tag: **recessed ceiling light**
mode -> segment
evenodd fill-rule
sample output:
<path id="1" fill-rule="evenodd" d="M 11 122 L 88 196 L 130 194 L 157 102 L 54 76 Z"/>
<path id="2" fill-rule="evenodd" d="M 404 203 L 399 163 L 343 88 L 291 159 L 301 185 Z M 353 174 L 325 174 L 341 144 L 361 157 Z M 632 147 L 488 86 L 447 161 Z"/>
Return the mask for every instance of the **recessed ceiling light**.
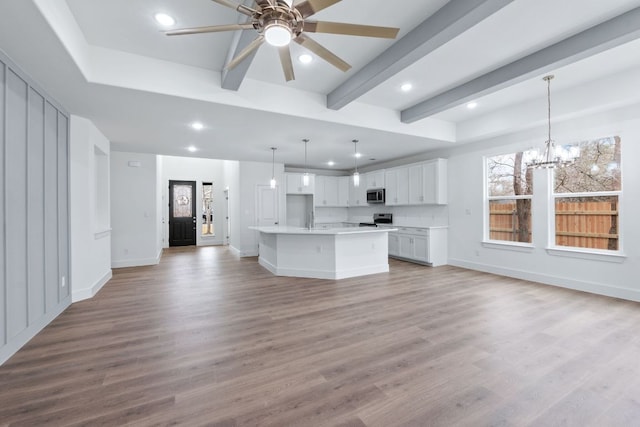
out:
<path id="1" fill-rule="evenodd" d="M 335 162 L 334 161 L 330 161 L 326 163 L 328 164 L 327 165 L 331 167 L 335 165 Z"/>
<path id="2" fill-rule="evenodd" d="M 467 108 L 470 109 L 474 109 L 478 106 L 477 102 L 473 101 L 474 102 L 470 102 L 467 104 Z"/>
<path id="3" fill-rule="evenodd" d="M 171 16 L 165 13 L 156 13 L 154 17 L 157 23 L 158 23 L 163 26 L 172 26 L 176 23 L 175 19 Z"/>
<path id="4" fill-rule="evenodd" d="M 197 150 L 198 149 L 194 146 L 190 146 L 186 149 L 190 152 L 196 152 Z"/>
<path id="5" fill-rule="evenodd" d="M 411 90 L 413 87 L 413 85 L 412 84 L 407 82 L 407 83 L 402 84 L 401 87 L 400 87 L 403 92 L 407 92 Z"/>
<path id="6" fill-rule="evenodd" d="M 204 129 L 204 125 L 202 123 L 198 122 L 193 122 L 191 125 L 191 127 L 195 130 L 200 130 Z"/>
<path id="7" fill-rule="evenodd" d="M 313 60 L 313 56 L 305 53 L 305 54 L 300 55 L 298 58 L 300 62 L 304 64 L 308 64 L 312 62 Z"/>

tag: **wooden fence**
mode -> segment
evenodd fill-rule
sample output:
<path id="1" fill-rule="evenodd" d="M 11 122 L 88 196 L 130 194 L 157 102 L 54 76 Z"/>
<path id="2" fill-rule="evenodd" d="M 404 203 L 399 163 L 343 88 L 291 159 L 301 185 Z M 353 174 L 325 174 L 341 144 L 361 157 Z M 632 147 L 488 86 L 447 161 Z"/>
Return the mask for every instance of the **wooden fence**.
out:
<path id="1" fill-rule="evenodd" d="M 556 244 L 560 246 L 564 246 L 599 249 L 618 250 L 618 216 L 617 201 L 613 198 L 609 201 L 575 201 L 575 199 L 561 200 L 556 202 L 555 210 Z M 501 203 L 491 203 L 490 208 L 490 238 L 494 240 L 519 241 L 519 226 L 517 218 L 516 205 L 515 200 Z"/>

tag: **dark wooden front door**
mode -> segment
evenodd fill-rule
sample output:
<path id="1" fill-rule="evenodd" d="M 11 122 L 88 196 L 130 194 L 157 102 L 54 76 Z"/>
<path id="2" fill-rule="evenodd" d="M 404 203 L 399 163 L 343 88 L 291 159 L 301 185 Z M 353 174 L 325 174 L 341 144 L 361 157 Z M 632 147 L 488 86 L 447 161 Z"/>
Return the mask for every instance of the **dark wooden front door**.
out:
<path id="1" fill-rule="evenodd" d="M 195 190 L 196 182 L 192 181 L 169 181 L 169 246 L 187 246 L 196 244 L 196 231 L 197 225 L 195 195 Z"/>

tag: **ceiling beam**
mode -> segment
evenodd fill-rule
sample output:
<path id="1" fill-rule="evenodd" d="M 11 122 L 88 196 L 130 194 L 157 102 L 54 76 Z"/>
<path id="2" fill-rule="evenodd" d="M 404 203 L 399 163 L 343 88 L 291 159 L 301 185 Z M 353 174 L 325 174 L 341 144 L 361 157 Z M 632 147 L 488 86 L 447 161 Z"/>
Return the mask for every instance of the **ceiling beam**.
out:
<path id="1" fill-rule="evenodd" d="M 228 90 L 237 91 L 245 77 L 252 62 L 258 50 L 255 50 L 239 64 L 230 71 L 223 67 L 221 79 L 221 87 Z M 225 66 L 253 41 L 257 36 L 256 30 L 249 30 L 237 31 L 233 38 L 228 51 L 227 57 L 225 62 Z M 237 23 L 246 23 L 247 19 L 245 15 L 240 15 Z M 250 7 L 254 4 L 253 0 L 245 0 L 243 4 Z"/>
<path id="2" fill-rule="evenodd" d="M 522 58 L 476 78 L 452 89 L 432 97 L 406 109 L 401 112 L 401 122 L 406 123 L 412 123 L 464 103 L 505 88 L 610 49 L 640 37 L 640 6 L 627 12 Z"/>
<path id="3" fill-rule="evenodd" d="M 420 24 L 376 58 L 350 77 L 327 96 L 327 108 L 338 110 L 366 93 L 402 70 L 453 39 L 512 2 L 514 0 L 451 0 L 435 13 Z"/>

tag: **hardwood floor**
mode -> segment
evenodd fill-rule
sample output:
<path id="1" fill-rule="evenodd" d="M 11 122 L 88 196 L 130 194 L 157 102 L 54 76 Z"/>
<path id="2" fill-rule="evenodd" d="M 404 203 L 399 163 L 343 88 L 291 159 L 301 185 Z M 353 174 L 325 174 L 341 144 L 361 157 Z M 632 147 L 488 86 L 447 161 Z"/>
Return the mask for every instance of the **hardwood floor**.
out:
<path id="1" fill-rule="evenodd" d="M 190 425 L 235 426 L 245 425 L 306 426 L 459 426 L 512 425 L 625 426 L 640 425 L 640 304 L 556 288 L 447 266 L 432 268 L 391 260 L 391 273 L 337 281 L 275 277 L 259 266 L 255 258 L 241 260 L 222 247 L 166 249 L 159 266 L 115 270 L 113 278 L 94 299 L 74 304 L 0 368 L 0 425 L 50 426 L 73 425 Z"/>

